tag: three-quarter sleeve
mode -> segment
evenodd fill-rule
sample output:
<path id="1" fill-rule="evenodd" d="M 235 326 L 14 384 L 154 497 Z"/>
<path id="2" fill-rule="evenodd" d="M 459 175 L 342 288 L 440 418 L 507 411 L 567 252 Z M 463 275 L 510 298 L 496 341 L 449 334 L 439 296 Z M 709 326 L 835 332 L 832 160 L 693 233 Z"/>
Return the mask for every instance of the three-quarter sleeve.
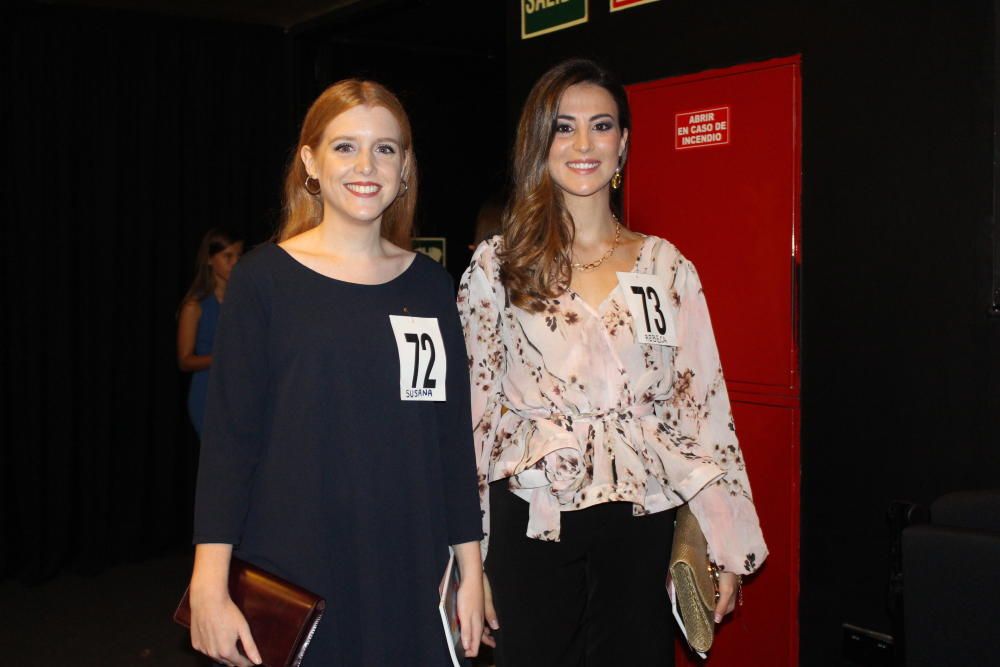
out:
<path id="1" fill-rule="evenodd" d="M 476 486 L 476 464 L 471 425 L 469 380 L 465 364 L 466 352 L 458 312 L 451 300 L 453 288 L 449 278 L 442 290 L 446 295 L 445 310 L 447 314 L 441 321 L 441 330 L 448 361 L 446 376 L 447 400 L 438 404 L 442 418 L 441 441 L 441 456 L 446 508 L 448 542 L 452 545 L 481 540 L 482 536 Z"/>
<path id="2" fill-rule="evenodd" d="M 478 476 L 483 536 L 481 547 L 482 555 L 485 560 L 488 547 L 489 527 L 488 484 L 489 464 L 502 408 L 502 381 L 505 370 L 505 354 L 501 334 L 501 298 L 495 254 L 496 237 L 480 244 L 460 282 L 457 300 L 467 354 L 467 368 L 471 390 L 471 418 Z"/>
<path id="3" fill-rule="evenodd" d="M 269 385 L 268 355 L 269 299 L 265 275 L 242 263 L 234 268 L 227 288 L 226 299 L 221 311 L 214 343 L 198 472 L 193 543 L 240 544 L 248 510 L 254 471 L 264 448 Z"/>
<path id="4" fill-rule="evenodd" d="M 743 455 L 737 439 L 719 355 L 702 286 L 694 266 L 686 260 L 680 260 L 674 285 L 675 299 L 679 300 L 677 328 L 678 348 L 674 363 L 674 386 L 672 406 L 678 414 L 680 432 L 698 443 L 702 454 L 709 455 L 725 474 L 705 487 L 689 500 L 691 509 L 698 520 L 706 537 L 711 557 L 723 570 L 739 574 L 751 574 L 766 558 L 767 552 L 754 506 Z"/>

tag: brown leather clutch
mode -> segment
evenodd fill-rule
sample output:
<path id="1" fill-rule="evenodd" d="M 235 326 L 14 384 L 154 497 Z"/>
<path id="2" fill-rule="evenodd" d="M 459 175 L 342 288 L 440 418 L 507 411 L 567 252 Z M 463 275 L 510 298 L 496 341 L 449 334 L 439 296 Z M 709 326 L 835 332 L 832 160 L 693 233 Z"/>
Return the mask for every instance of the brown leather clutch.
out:
<path id="1" fill-rule="evenodd" d="M 230 563 L 229 586 L 230 596 L 243 613 L 249 625 L 252 635 L 266 667 L 299 667 L 325 609 L 325 601 L 317 595 L 253 565 L 234 557 Z M 174 621 L 190 629 L 191 613 L 187 588 L 174 614 Z"/>

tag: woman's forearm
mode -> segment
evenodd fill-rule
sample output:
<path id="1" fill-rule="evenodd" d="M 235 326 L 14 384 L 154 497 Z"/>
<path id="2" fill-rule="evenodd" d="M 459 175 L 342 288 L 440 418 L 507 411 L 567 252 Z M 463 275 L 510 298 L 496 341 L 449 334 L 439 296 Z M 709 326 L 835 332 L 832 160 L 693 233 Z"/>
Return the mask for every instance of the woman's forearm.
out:
<path id="1" fill-rule="evenodd" d="M 181 371 L 186 372 L 196 372 L 210 368 L 212 359 L 211 355 L 201 355 L 189 354 L 178 358 L 178 365 Z"/>
<path id="2" fill-rule="evenodd" d="M 204 599 L 228 596 L 228 586 L 229 570 L 233 546 L 229 544 L 197 544 L 195 552 L 195 557 L 190 592 L 192 599 Z"/>
<path id="3" fill-rule="evenodd" d="M 480 543 L 477 541 L 453 545 L 456 559 L 462 579 L 464 580 L 469 577 L 482 579 L 482 564 L 480 552 Z"/>

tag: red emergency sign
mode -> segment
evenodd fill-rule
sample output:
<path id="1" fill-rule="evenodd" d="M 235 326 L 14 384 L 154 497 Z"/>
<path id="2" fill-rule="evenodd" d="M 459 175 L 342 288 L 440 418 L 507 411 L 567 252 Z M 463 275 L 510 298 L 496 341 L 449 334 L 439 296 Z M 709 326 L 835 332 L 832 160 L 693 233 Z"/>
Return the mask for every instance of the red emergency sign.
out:
<path id="1" fill-rule="evenodd" d="M 610 0 L 610 11 L 613 12 L 624 9 L 630 8 L 635 6 L 642 5 L 657 1 L 658 0 Z"/>
<path id="2" fill-rule="evenodd" d="M 730 108 L 726 106 L 687 112 L 675 114 L 675 146 L 676 150 L 718 145 L 724 145 L 729 143 L 730 123 Z"/>

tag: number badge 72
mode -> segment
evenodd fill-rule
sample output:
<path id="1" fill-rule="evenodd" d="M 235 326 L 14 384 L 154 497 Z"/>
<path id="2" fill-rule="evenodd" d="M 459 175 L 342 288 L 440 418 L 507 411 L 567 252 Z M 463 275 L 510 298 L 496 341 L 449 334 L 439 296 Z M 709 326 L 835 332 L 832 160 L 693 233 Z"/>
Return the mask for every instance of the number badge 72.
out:
<path id="1" fill-rule="evenodd" d="M 400 365 L 400 399 L 408 401 L 446 401 L 446 376 L 447 360 L 437 318 L 427 318 L 389 315 L 390 321 L 396 342 Z"/>

